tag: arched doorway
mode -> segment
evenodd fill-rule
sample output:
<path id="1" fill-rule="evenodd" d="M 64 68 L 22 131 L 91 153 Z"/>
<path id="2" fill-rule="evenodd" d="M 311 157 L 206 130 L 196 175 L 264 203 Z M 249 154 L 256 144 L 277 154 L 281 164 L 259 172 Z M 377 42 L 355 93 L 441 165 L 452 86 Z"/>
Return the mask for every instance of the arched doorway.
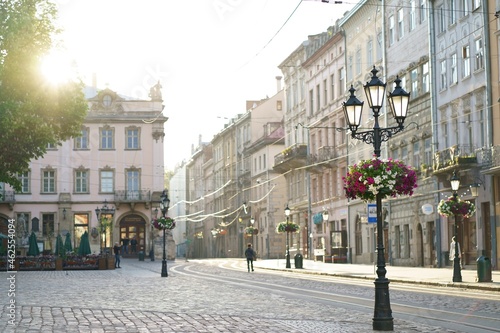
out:
<path id="1" fill-rule="evenodd" d="M 146 223 L 145 219 L 141 216 L 137 214 L 131 214 L 123 217 L 119 223 L 120 227 L 120 242 L 124 239 L 129 239 L 128 253 L 123 254 L 124 257 L 130 257 L 137 256 L 137 253 L 141 251 L 145 252 L 145 238 L 146 236 L 145 231 L 146 227 Z M 132 249 L 131 242 L 134 238 L 137 242 L 136 249 L 135 253 Z"/>

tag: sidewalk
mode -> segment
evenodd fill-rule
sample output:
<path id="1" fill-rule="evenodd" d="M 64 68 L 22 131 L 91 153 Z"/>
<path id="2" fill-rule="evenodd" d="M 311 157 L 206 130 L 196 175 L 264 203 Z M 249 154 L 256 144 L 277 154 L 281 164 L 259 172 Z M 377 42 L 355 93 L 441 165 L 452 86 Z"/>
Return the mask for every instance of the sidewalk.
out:
<path id="1" fill-rule="evenodd" d="M 445 268 L 434 268 L 412 267 L 392 266 L 386 265 L 386 277 L 393 282 L 398 282 L 449 287 L 485 290 L 500 292 L 500 271 L 492 271 L 492 282 L 476 282 L 477 276 L 477 270 L 465 269 L 461 271 L 462 278 L 462 282 L 452 282 L 453 272 L 453 268 L 449 267 Z M 258 260 L 253 263 L 256 268 L 288 271 L 312 274 L 317 274 L 374 280 L 377 277 L 376 272 L 376 266 L 372 265 L 346 264 L 336 264 L 326 263 L 304 259 L 302 269 L 296 269 L 294 265 L 294 259 L 291 257 L 291 269 L 285 269 L 285 259 Z"/>

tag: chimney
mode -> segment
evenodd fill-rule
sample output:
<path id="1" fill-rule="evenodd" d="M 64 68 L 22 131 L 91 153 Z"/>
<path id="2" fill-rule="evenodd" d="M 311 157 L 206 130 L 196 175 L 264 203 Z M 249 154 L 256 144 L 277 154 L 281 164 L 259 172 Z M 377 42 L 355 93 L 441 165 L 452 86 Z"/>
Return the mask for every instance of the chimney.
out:
<path id="1" fill-rule="evenodd" d="M 281 90 L 281 81 L 282 77 L 280 76 L 276 76 L 277 84 L 277 92 L 280 92 Z"/>

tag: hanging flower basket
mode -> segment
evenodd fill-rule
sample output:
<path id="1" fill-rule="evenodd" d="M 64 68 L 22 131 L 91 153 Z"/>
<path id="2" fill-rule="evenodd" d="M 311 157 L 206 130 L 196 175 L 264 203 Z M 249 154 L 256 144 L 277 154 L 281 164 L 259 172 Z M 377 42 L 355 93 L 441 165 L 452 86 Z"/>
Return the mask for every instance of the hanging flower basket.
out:
<path id="1" fill-rule="evenodd" d="M 447 217 L 455 215 L 462 215 L 466 218 L 473 216 L 476 210 L 476 208 L 474 204 L 468 201 L 463 201 L 458 198 L 459 197 L 451 196 L 449 198 L 441 200 L 437 208 L 440 215 Z"/>
<path id="2" fill-rule="evenodd" d="M 276 230 L 277 233 L 292 232 L 298 232 L 300 228 L 301 227 L 297 224 L 293 222 L 288 222 L 288 224 L 286 221 L 282 222 L 281 222 L 277 225 Z"/>
<path id="3" fill-rule="evenodd" d="M 170 230 L 174 229 L 176 225 L 174 219 L 173 219 L 169 217 L 161 217 L 157 219 L 153 219 L 151 223 L 154 228 L 160 230 L 167 229 L 165 230 Z"/>
<path id="4" fill-rule="evenodd" d="M 251 226 L 244 228 L 244 233 L 248 235 L 254 235 L 258 234 L 258 229 Z"/>
<path id="5" fill-rule="evenodd" d="M 366 202 L 371 202 L 375 200 L 378 193 L 382 194 L 382 199 L 389 197 L 395 197 L 398 195 L 412 195 L 414 190 L 417 186 L 417 177 L 415 169 L 406 165 L 401 161 L 389 159 L 390 160 L 382 160 L 375 157 L 369 160 L 362 160 L 357 164 L 350 166 L 346 177 L 343 177 L 345 194 L 347 198 L 354 199 L 360 199 Z"/>

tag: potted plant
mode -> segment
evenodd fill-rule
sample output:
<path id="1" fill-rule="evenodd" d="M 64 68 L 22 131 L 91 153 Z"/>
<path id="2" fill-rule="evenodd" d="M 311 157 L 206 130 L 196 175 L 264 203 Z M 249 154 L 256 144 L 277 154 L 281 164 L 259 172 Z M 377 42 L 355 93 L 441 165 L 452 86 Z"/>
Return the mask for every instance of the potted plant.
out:
<path id="1" fill-rule="evenodd" d="M 298 232 L 300 228 L 301 227 L 297 224 L 293 222 L 289 222 L 283 221 L 285 222 L 281 222 L 277 225 L 276 230 L 277 233 L 292 232 Z"/>
<path id="2" fill-rule="evenodd" d="M 258 229 L 253 227 L 254 226 L 249 226 L 245 228 L 244 231 L 245 234 L 250 235 L 258 234 Z"/>
<path id="3" fill-rule="evenodd" d="M 474 204 L 468 201 L 463 201 L 455 196 L 451 196 L 446 199 L 441 200 L 437 208 L 439 214 L 447 217 L 457 215 L 462 215 L 466 218 L 473 216 L 475 212 L 476 208 Z"/>
<path id="4" fill-rule="evenodd" d="M 369 160 L 362 160 L 357 164 L 350 166 L 347 175 L 343 178 L 346 197 L 352 199 L 360 199 L 366 202 L 371 202 L 375 200 L 377 194 L 381 194 L 383 199 L 390 197 L 395 197 L 398 195 L 412 195 L 414 190 L 417 186 L 417 177 L 415 169 L 406 165 L 401 161 L 389 159 L 383 160 L 375 157 Z"/>
<path id="5" fill-rule="evenodd" d="M 171 230 L 175 228 L 176 224 L 175 225 L 175 220 L 169 217 L 159 217 L 161 218 L 157 218 L 153 219 L 151 223 L 154 228 L 158 230 L 163 230 L 163 229 L 167 230 Z"/>

